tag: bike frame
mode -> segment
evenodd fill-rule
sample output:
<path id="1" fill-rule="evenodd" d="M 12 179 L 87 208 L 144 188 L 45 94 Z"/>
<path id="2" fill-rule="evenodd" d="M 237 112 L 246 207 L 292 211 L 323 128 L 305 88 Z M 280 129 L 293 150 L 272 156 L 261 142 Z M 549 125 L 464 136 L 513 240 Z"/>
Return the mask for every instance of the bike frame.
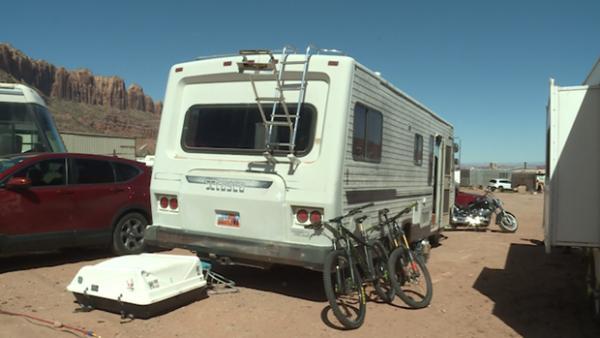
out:
<path id="1" fill-rule="evenodd" d="M 347 255 L 349 260 L 349 264 L 358 264 L 362 269 L 368 273 L 368 278 L 364 278 L 365 281 L 371 281 L 375 279 L 375 269 L 372 260 L 372 256 L 369 249 L 374 247 L 365 240 L 358 237 L 345 227 L 343 225 L 341 221 L 339 222 L 335 222 L 338 228 L 332 231 L 334 238 L 332 241 L 333 250 L 337 250 L 339 246 L 342 246 Z M 365 261 L 360 261 L 361 254 L 357 249 L 359 246 L 363 248 L 364 252 L 362 253 Z M 357 226 L 362 234 L 362 222 L 358 222 Z M 357 262 L 353 262 L 356 257 Z M 343 241 L 344 245 L 340 245 Z M 351 268 L 351 273 L 354 273 Z"/>
<path id="2" fill-rule="evenodd" d="M 387 225 L 388 227 L 387 235 L 390 245 L 394 246 L 390 248 L 390 252 L 399 247 L 403 245 L 403 250 L 409 257 L 412 265 L 415 258 L 410 248 L 410 245 L 408 241 L 404 231 L 397 221 L 400 216 L 409 212 L 415 204 L 414 204 L 404 209 L 395 216 L 390 219 L 387 215 L 387 211 L 382 213 L 385 219 L 386 220 L 379 225 L 382 227 Z M 397 241 L 400 237 L 402 242 Z"/>

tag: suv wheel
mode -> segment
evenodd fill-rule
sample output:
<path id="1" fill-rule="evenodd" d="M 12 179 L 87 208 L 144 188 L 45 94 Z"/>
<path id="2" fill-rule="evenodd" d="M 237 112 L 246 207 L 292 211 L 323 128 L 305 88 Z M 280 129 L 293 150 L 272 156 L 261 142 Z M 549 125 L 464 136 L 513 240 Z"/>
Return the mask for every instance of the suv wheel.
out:
<path id="1" fill-rule="evenodd" d="M 143 215 L 137 212 L 130 212 L 121 217 L 114 228 L 113 233 L 113 240 L 112 247 L 115 254 L 119 255 L 138 254 L 144 251 L 144 234 L 148 221 Z"/>
<path id="2" fill-rule="evenodd" d="M 504 187 L 502 186 L 500 186 L 499 189 L 500 192 L 504 192 Z"/>

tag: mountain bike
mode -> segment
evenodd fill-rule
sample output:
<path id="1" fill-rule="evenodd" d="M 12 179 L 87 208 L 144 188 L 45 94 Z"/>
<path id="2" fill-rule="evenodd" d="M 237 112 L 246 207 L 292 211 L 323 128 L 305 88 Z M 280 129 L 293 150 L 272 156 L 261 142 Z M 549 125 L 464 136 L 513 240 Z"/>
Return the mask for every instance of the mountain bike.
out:
<path id="1" fill-rule="evenodd" d="M 363 216 L 356 219 L 356 228 L 360 234 L 356 235 L 342 224 L 342 220 L 360 213 L 363 209 L 375 205 L 371 203 L 351 210 L 346 214 L 326 221 L 310 225 L 306 228 L 319 229 L 326 228 L 333 234 L 332 245 L 332 250 L 325 258 L 323 269 L 323 278 L 325 293 L 332 310 L 335 316 L 345 328 L 352 329 L 360 327 L 364 321 L 366 313 L 366 300 L 365 283 L 372 283 L 376 293 L 384 301 L 391 302 L 395 294 L 388 271 L 388 252 L 379 240 L 369 240 L 364 229 L 363 223 L 367 216 Z"/>
<path id="2" fill-rule="evenodd" d="M 390 275 L 390 279 L 397 295 L 408 305 L 413 308 L 423 308 L 429 305 L 431 301 L 433 292 L 431 277 L 422 256 L 416 254 L 416 252 L 411 248 L 404 231 L 398 222 L 398 219 L 413 209 L 418 203 L 414 203 L 389 219 L 388 217 L 389 209 L 384 209 L 379 212 L 384 220 L 379 225 L 386 236 L 388 246 L 391 251 L 388 262 L 388 271 Z"/>

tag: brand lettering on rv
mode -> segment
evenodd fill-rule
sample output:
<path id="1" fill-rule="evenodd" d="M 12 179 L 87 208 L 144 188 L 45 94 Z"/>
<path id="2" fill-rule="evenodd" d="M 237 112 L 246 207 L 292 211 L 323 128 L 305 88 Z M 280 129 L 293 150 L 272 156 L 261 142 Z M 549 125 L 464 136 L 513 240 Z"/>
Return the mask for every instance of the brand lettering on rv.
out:
<path id="1" fill-rule="evenodd" d="M 207 185 L 206 190 L 215 191 L 231 192 L 235 192 L 244 193 L 245 191 L 245 186 L 241 182 L 223 181 L 212 179 L 206 180 Z"/>

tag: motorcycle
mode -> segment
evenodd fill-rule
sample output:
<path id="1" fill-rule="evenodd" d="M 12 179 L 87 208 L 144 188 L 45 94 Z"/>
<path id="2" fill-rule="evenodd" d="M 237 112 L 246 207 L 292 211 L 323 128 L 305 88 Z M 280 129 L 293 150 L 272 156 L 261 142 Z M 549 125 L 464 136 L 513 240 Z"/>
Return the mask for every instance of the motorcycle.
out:
<path id="1" fill-rule="evenodd" d="M 494 196 L 491 192 L 487 191 L 484 195 L 475 194 L 458 191 L 457 190 L 455 204 L 452 209 L 450 226 L 454 228 L 461 226 L 465 226 L 477 228 L 486 228 L 490 223 L 492 214 L 496 214 L 495 223 L 505 232 L 509 232 L 513 233 L 517 231 L 518 227 L 518 221 L 515 215 L 505 210 L 501 200 Z"/>

